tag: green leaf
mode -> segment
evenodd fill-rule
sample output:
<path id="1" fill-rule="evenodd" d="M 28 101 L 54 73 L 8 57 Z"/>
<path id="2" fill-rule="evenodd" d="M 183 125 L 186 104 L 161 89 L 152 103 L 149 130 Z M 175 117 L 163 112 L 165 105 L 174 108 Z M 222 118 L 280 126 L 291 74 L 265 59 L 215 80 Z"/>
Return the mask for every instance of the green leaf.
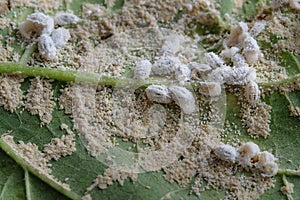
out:
<path id="1" fill-rule="evenodd" d="M 15 163 L 5 152 L 0 149 L 0 199 L 3 200 L 11 199 L 12 200 L 22 199 L 26 199 L 25 187 L 24 176 L 22 168 Z"/>
<path id="2" fill-rule="evenodd" d="M 65 190 L 60 184 L 41 174 L 1 139 L 0 146 L 4 149 L 0 151 L 0 200 L 23 199 L 33 200 L 40 199 L 59 199 L 63 200 L 68 198 L 78 199 L 85 194 L 86 190 L 93 182 L 98 175 L 102 174 L 107 167 L 99 160 L 93 157 L 87 152 L 83 141 L 76 133 L 76 151 L 70 156 L 63 157 L 56 161 L 50 161 L 53 176 L 58 180 L 69 185 L 72 191 Z M 300 177 L 294 170 L 299 169 L 300 159 L 298 152 L 300 144 L 299 117 L 290 116 L 289 106 L 300 107 L 300 92 L 298 90 L 282 94 L 276 92 L 265 97 L 263 101 L 272 106 L 271 133 L 266 139 L 254 139 L 249 136 L 239 116 L 241 108 L 237 97 L 232 94 L 227 93 L 227 108 L 226 119 L 242 133 L 238 135 L 229 131 L 224 142 L 229 143 L 238 138 L 241 142 L 253 141 L 259 145 L 261 149 L 271 151 L 278 159 L 280 170 L 276 178 L 276 186 L 262 195 L 260 199 L 287 199 L 280 190 L 283 185 L 282 174 L 286 175 L 289 182 L 294 184 L 294 199 L 300 199 Z M 183 189 L 176 183 L 169 183 L 163 177 L 163 171 L 155 172 L 140 173 L 136 182 L 132 183 L 128 178 L 121 187 L 117 182 L 103 190 L 96 188 L 90 193 L 93 199 L 143 199 L 147 200 L 168 198 L 175 199 L 222 199 L 229 192 L 225 190 L 207 190 L 201 193 L 200 197 L 190 194 L 192 182 Z M 21 141 L 25 143 L 30 142 L 36 144 L 40 150 L 54 138 L 67 134 L 59 128 L 61 124 L 66 124 L 71 128 L 73 124 L 69 115 L 65 115 L 63 110 L 59 110 L 56 103 L 53 113 L 53 119 L 51 123 L 41 127 L 41 122 L 38 116 L 32 116 L 22 108 L 10 113 L 0 106 L 0 136 L 10 130 L 15 142 Z M 65 87 L 65 83 L 59 81 L 74 81 L 81 77 L 80 81 L 89 83 L 114 86 L 121 81 L 127 86 L 135 83 L 128 79 L 117 77 L 101 77 L 100 82 L 97 74 L 44 68 L 25 66 L 32 53 L 37 49 L 33 47 L 25 50 L 25 46 L 17 40 L 12 45 L 17 53 L 23 55 L 19 63 L 0 63 L 0 73 L 16 73 L 28 76 L 38 76 L 57 80 L 52 83 L 55 99 L 60 96 L 59 90 Z M 261 83 L 262 88 L 277 85 L 283 86 L 291 83 L 300 78 L 299 55 L 294 55 L 289 52 L 283 52 L 279 63 L 286 68 L 289 77 L 285 80 L 272 83 Z M 125 2 L 124 0 L 117 0 L 111 8 L 105 1 L 91 0 L 72 0 L 72 2 L 64 1 L 64 5 L 59 9 L 72 10 L 75 14 L 80 15 L 82 8 L 82 3 L 98 4 L 107 8 L 111 12 L 121 9 Z M 201 37 L 205 36 L 202 41 L 206 42 L 209 47 L 216 41 L 211 36 L 222 37 L 229 27 L 223 27 L 222 22 L 210 26 L 196 25 L 196 31 Z M 259 0 L 246 0 L 236 17 L 251 22 L 255 17 Z M 27 14 L 32 13 L 32 9 L 16 9 L 3 16 L 13 20 L 16 12 L 19 17 L 14 21 L 19 22 L 24 20 Z M 235 5 L 233 0 L 219 1 L 221 17 L 226 13 L 232 14 Z M 0 34 L 5 37 L 18 34 L 7 28 L 0 30 Z M 120 144 L 120 148 L 126 149 L 133 144 L 125 143 L 120 138 L 116 139 Z M 22 84 L 22 90 L 26 93 L 30 85 L 28 77 Z M 281 38 L 272 33 L 269 37 L 272 43 L 277 43 Z M 222 39 L 209 50 L 221 51 Z M 184 16 L 184 12 L 178 11 L 174 19 L 176 23 Z M 148 80 L 144 85 L 154 84 L 156 80 Z M 267 43 L 265 48 L 272 51 L 272 45 Z"/>

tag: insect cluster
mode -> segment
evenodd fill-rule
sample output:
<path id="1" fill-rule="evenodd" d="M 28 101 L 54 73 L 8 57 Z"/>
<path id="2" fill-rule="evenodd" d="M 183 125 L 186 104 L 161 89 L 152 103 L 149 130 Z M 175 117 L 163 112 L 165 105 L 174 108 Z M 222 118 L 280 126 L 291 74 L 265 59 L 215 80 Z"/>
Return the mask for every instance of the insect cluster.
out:
<path id="1" fill-rule="evenodd" d="M 177 52 L 182 48 L 180 45 L 184 38 L 174 38 L 174 36 L 170 36 L 169 39 L 173 39 L 173 43 L 166 39 L 160 52 L 160 56 L 155 60 L 153 64 L 148 60 L 143 60 L 138 62 L 134 70 L 134 78 L 139 79 L 147 79 L 152 75 L 170 78 L 174 79 L 180 82 L 195 80 L 204 82 L 206 83 L 199 86 L 199 93 L 206 96 L 215 97 L 221 94 L 223 84 L 230 85 L 237 85 L 244 86 L 246 100 L 251 104 L 256 104 L 260 98 L 260 90 L 256 80 L 256 70 L 251 65 L 256 64 L 262 56 L 258 45 L 256 41 L 253 37 L 264 29 L 265 23 L 261 22 L 256 23 L 253 28 L 249 31 L 247 23 L 240 22 L 237 26 L 233 27 L 229 36 L 223 41 L 224 50 L 218 55 L 212 52 L 206 53 L 204 54 L 203 63 L 194 62 L 184 63 L 176 56 Z M 230 60 L 232 67 L 226 64 L 226 60 Z"/>
<path id="2" fill-rule="evenodd" d="M 248 167 L 251 169 L 253 168 L 259 170 L 260 174 L 264 177 L 271 177 L 277 174 L 278 170 L 278 166 L 276 162 L 276 157 L 275 159 L 274 155 L 269 152 L 265 151 L 261 152 L 260 149 L 257 144 L 256 144 L 252 142 L 247 142 L 236 149 L 230 145 L 223 145 L 219 146 L 214 149 L 214 154 L 221 160 L 229 162 L 236 163 L 244 167 Z"/>
<path id="3" fill-rule="evenodd" d="M 37 41 L 38 45 L 39 52 L 44 58 L 49 59 L 53 59 L 59 49 L 63 48 L 63 47 L 70 38 L 70 34 L 68 29 L 61 27 L 54 29 L 55 25 L 61 26 L 70 24 L 74 24 L 78 22 L 79 18 L 72 13 L 68 13 L 62 12 L 58 13 L 53 17 L 38 12 L 29 15 L 25 21 L 20 24 L 19 29 L 21 35 L 25 38 L 31 41 Z"/>
<path id="4" fill-rule="evenodd" d="M 173 86 L 167 87 L 159 85 L 150 85 L 146 90 L 146 94 L 149 100 L 152 101 L 160 103 L 170 103 L 173 101 L 179 106 L 184 114 L 189 114 L 193 113 L 196 109 L 196 106 L 195 99 L 192 93 L 187 89 L 183 87 L 179 86 Z"/>

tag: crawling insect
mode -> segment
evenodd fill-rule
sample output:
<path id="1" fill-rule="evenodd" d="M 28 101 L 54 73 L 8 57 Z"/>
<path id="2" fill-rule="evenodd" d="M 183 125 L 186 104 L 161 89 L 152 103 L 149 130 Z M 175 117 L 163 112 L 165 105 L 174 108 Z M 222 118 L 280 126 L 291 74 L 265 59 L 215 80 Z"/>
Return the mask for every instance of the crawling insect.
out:
<path id="1" fill-rule="evenodd" d="M 177 86 L 171 86 L 168 88 L 170 92 L 172 98 L 175 102 L 181 109 L 184 114 L 189 114 L 193 113 L 196 109 L 196 106 L 195 99 L 192 93 L 187 89 L 183 87 Z"/>
<path id="2" fill-rule="evenodd" d="M 200 94 L 207 96 L 214 97 L 220 96 L 222 91 L 222 90 L 221 86 L 219 82 L 206 82 L 200 85 L 198 90 Z"/>
<path id="3" fill-rule="evenodd" d="M 140 80 L 140 79 L 144 79 L 149 78 L 149 77 L 151 73 L 152 65 L 150 61 L 148 60 L 143 60 L 139 61 L 136 65 L 134 69 L 134 78 Z"/>
<path id="4" fill-rule="evenodd" d="M 66 29 L 61 27 L 62 28 L 58 28 L 54 30 L 51 36 L 52 39 L 56 48 L 59 49 L 61 49 L 66 43 L 70 38 L 70 35 L 69 30 Z"/>
<path id="5" fill-rule="evenodd" d="M 20 24 L 19 29 L 20 33 L 24 38 L 29 39 L 36 39 L 43 34 L 50 34 L 54 28 L 54 23 L 53 18 L 49 16 L 42 13 L 34 13 L 30 15 L 29 15 L 25 21 Z"/>
<path id="6" fill-rule="evenodd" d="M 196 62 L 190 62 L 188 65 L 189 69 L 190 67 L 191 73 L 191 79 L 198 80 L 204 80 L 211 71 L 212 69 L 209 65 L 205 64 L 201 64 Z"/>
<path id="7" fill-rule="evenodd" d="M 72 24 L 76 24 L 80 19 L 75 15 L 71 13 L 64 12 L 60 12 L 58 13 L 54 16 L 54 20 L 56 24 L 63 26 L 64 25 Z"/>
<path id="8" fill-rule="evenodd" d="M 186 81 L 190 80 L 191 72 L 190 68 L 186 65 L 185 64 L 181 64 L 175 71 L 175 79 L 179 81 Z"/>
<path id="9" fill-rule="evenodd" d="M 147 87 L 145 91 L 147 96 L 150 101 L 152 101 L 160 103 L 171 103 L 171 97 L 168 88 L 163 86 L 157 85 L 151 85 Z"/>
<path id="10" fill-rule="evenodd" d="M 216 147 L 214 150 L 215 155 L 220 159 L 226 161 L 232 162 L 234 163 L 236 159 L 237 155 L 237 152 L 235 148 L 230 145 L 223 145 Z"/>
<path id="11" fill-rule="evenodd" d="M 175 70 L 180 67 L 178 66 L 182 63 L 180 61 L 177 57 L 169 56 L 167 57 L 161 57 L 157 60 L 155 62 L 152 67 L 152 72 L 154 75 L 161 76 L 174 76 Z"/>
<path id="12" fill-rule="evenodd" d="M 248 102 L 253 105 L 254 104 L 258 102 L 260 98 L 260 92 L 259 87 L 257 83 L 253 81 L 251 81 L 246 85 L 245 90 L 245 97 L 247 101 Z"/>
<path id="13" fill-rule="evenodd" d="M 47 59 L 52 59 L 54 58 L 56 54 L 56 50 L 57 50 L 53 41 L 49 34 L 42 34 L 39 39 L 38 42 L 38 49 L 40 54 Z"/>
<path id="14" fill-rule="evenodd" d="M 248 34 L 244 41 L 243 42 L 243 51 L 242 53 L 245 58 L 246 62 L 250 65 L 254 64 L 259 60 L 260 56 L 261 53 L 258 45 L 255 39 Z"/>
<path id="15" fill-rule="evenodd" d="M 240 165 L 241 164 L 243 166 L 252 166 L 252 158 L 254 158 L 260 151 L 260 149 L 257 144 L 256 144 L 252 142 L 247 142 L 238 148 L 237 153 L 238 151 L 238 155 L 237 159 Z"/>
<path id="16" fill-rule="evenodd" d="M 224 66 L 224 60 L 216 54 L 212 52 L 208 52 L 210 53 L 205 53 L 204 56 L 204 63 L 207 64 L 214 69 L 215 69 L 222 66 L 223 64 Z"/>
<path id="17" fill-rule="evenodd" d="M 229 85 L 245 85 L 251 81 L 255 81 L 256 79 L 256 71 L 254 68 L 248 67 L 236 67 L 238 68 L 233 68 L 230 70 L 224 71 L 224 73 L 223 75 L 225 83 Z"/>

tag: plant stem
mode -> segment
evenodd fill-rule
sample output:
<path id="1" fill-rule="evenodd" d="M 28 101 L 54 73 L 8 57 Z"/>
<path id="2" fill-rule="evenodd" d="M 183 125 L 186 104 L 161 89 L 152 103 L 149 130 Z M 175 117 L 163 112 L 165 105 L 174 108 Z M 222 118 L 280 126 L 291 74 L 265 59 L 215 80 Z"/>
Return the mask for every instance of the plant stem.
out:
<path id="1" fill-rule="evenodd" d="M 49 68 L 33 67 L 28 67 L 18 63 L 0 63 L 0 73 L 4 73 L 20 75 L 32 77 L 41 76 L 39 77 L 53 79 L 60 81 L 72 82 L 85 83 L 102 85 L 106 85 L 116 87 L 129 87 L 127 88 L 136 87 L 145 87 L 152 84 L 160 84 L 169 85 L 173 83 L 173 81 L 166 80 L 160 79 L 162 80 L 156 80 L 152 79 L 146 80 L 138 80 L 119 77 L 112 77 L 102 76 L 96 73 L 83 72 L 79 72 L 71 70 L 65 70 Z"/>
<path id="2" fill-rule="evenodd" d="M 23 159 L 21 157 L 18 153 L 18 152 L 13 149 L 10 145 L 6 143 L 4 139 L 1 136 L 0 141 L 0 146 L 2 150 L 3 150 L 20 165 L 24 170 L 26 174 L 26 172 L 27 170 L 49 185 L 66 196 L 72 199 L 76 200 L 80 200 L 81 198 L 79 195 L 74 192 L 70 191 L 72 190 L 67 190 L 55 181 L 52 179 L 48 178 L 40 171 L 32 166 L 31 164 L 27 162 Z M 26 190 L 28 189 L 27 187 Z"/>
<path id="3" fill-rule="evenodd" d="M 277 173 L 279 175 L 294 176 L 300 176 L 300 170 L 296 170 L 286 169 L 279 169 Z"/>
<path id="4" fill-rule="evenodd" d="M 103 85 L 111 86 L 116 87 L 139 87 L 144 88 L 152 84 L 171 85 L 177 82 L 163 79 L 155 79 L 139 80 L 131 79 L 120 77 L 115 77 L 101 76 L 100 74 L 87 72 L 79 72 L 72 70 L 64 70 L 58 69 L 37 67 L 25 66 L 22 61 L 26 60 L 27 56 L 23 55 L 19 63 L 0 63 L 0 73 L 4 73 L 20 75 L 32 77 L 41 76 L 39 77 L 53 79 L 60 81 L 71 82 L 85 83 Z M 266 83 L 260 83 L 259 85 L 265 88 L 284 85 L 295 82 L 296 80 L 300 79 L 300 74 L 298 74 L 285 79 L 284 80 Z M 194 87 L 202 82 L 191 82 L 190 84 Z M 28 49 L 28 56 L 30 51 Z"/>

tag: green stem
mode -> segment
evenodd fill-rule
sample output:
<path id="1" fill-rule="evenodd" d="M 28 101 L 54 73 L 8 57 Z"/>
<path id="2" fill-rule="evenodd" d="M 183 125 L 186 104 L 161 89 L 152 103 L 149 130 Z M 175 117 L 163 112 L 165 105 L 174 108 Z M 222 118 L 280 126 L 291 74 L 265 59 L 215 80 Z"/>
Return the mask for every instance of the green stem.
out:
<path id="1" fill-rule="evenodd" d="M 279 169 L 277 173 L 279 175 L 294 176 L 300 176 L 300 170 L 296 170 L 286 169 Z"/>
<path id="2" fill-rule="evenodd" d="M 0 142 L 0 146 L 2 150 L 3 150 L 20 165 L 24 169 L 25 173 L 26 173 L 27 170 L 49 185 L 66 196 L 72 199 L 76 200 L 80 200 L 81 198 L 79 195 L 71 191 L 67 190 L 56 182 L 56 181 L 53 180 L 48 178 L 42 174 L 39 170 L 33 167 L 32 166 L 31 164 L 27 162 L 23 159 L 21 157 L 13 148 L 4 141 L 2 137 L 1 136 Z M 29 188 L 26 188 L 26 192 L 27 190 Z M 26 174 L 25 175 L 25 180 L 26 178 Z"/>
<path id="3" fill-rule="evenodd" d="M 26 195 L 26 199 L 29 200 L 31 199 L 31 194 L 30 185 L 29 178 L 29 174 L 28 170 L 24 170 L 25 172 L 25 183 Z"/>
<path id="4" fill-rule="evenodd" d="M 101 76 L 97 73 L 83 72 L 79 72 L 71 70 L 65 70 L 49 68 L 35 67 L 26 66 L 21 63 L 0 63 L 0 73 L 4 73 L 21 75 L 25 76 L 34 77 L 38 76 L 44 78 L 54 79 L 59 81 L 72 82 L 84 83 L 104 85 L 122 87 L 139 87 L 144 88 L 149 85 L 154 84 L 170 85 L 176 82 L 168 80 L 160 79 L 158 80 L 156 79 L 138 80 L 119 77 L 113 77 Z M 296 80 L 300 79 L 300 74 L 296 75 L 285 79 L 284 80 L 266 83 L 260 83 L 259 85 L 266 88 L 270 87 L 279 86 L 295 82 Z M 202 82 L 193 82 L 190 84 L 194 87 Z M 25 58 L 20 60 L 26 60 Z"/>
<path id="5" fill-rule="evenodd" d="M 60 81 L 73 82 L 84 83 L 104 85 L 122 87 L 129 87 L 127 88 L 136 87 L 145 87 L 152 84 L 160 84 L 169 85 L 173 83 L 173 81 L 166 80 L 160 79 L 162 80 L 156 80 L 152 79 L 146 80 L 138 80 L 125 78 L 115 77 L 100 76 L 99 74 L 86 72 L 79 72 L 71 70 L 65 70 L 49 68 L 33 67 L 27 67 L 21 64 L 15 63 L 0 63 L 0 73 L 4 73 L 20 75 L 32 77 L 38 76 L 44 78 L 54 79 Z"/>

